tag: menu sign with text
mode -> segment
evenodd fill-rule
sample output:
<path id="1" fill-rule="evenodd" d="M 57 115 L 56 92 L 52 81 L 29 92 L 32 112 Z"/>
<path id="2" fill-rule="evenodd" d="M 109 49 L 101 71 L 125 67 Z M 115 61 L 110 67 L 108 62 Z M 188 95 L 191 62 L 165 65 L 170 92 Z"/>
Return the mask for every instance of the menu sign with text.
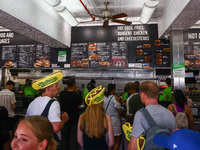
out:
<path id="1" fill-rule="evenodd" d="M 192 29 L 191 29 L 186 32 L 185 31 L 184 38 L 184 57 L 185 67 L 196 67 L 194 68 L 198 67 L 199 69 L 200 65 L 200 41 L 199 43 L 200 39 L 200 30 Z"/>
<path id="2" fill-rule="evenodd" d="M 89 61 L 89 66 L 92 67 L 110 67 L 110 44 L 108 43 L 89 43 L 88 51 Z"/>
<path id="3" fill-rule="evenodd" d="M 15 45 L 4 45 L 6 46 L 2 46 L 2 60 L 4 64 L 4 67 L 16 67 L 17 65 L 16 59 L 17 55 L 17 46 Z"/>
<path id="4" fill-rule="evenodd" d="M 33 63 L 35 62 L 35 49 L 34 45 L 18 45 L 18 58 L 17 67 L 24 68 L 29 67 L 33 67 Z"/>
<path id="5" fill-rule="evenodd" d="M 71 67 L 88 67 L 89 60 L 88 59 L 87 47 L 87 43 L 73 43 L 71 46 Z"/>
<path id="6" fill-rule="evenodd" d="M 112 42 L 111 45 L 111 67 L 127 67 L 128 65 L 127 57 L 128 55 L 127 43 L 125 42 Z"/>

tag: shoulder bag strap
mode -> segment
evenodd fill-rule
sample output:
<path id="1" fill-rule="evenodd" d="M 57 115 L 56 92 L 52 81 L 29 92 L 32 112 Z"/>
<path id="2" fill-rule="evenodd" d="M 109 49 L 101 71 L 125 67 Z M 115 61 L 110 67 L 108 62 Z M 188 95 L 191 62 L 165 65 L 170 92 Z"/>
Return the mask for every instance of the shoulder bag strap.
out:
<path id="1" fill-rule="evenodd" d="M 52 99 L 47 103 L 47 104 L 44 110 L 41 115 L 42 116 L 46 117 L 47 118 L 48 118 L 48 114 L 51 104 L 56 100 Z"/>
<path id="2" fill-rule="evenodd" d="M 142 109 L 141 111 L 144 117 L 147 121 L 150 126 L 151 127 L 157 125 L 156 123 L 146 108 Z"/>
<path id="3" fill-rule="evenodd" d="M 173 103 L 172 106 L 176 114 L 178 113 L 175 105 Z"/>
<path id="4" fill-rule="evenodd" d="M 110 97 L 112 98 L 110 98 L 106 108 L 105 113 L 106 113 L 111 100 L 112 99 L 114 95 L 112 96 Z"/>

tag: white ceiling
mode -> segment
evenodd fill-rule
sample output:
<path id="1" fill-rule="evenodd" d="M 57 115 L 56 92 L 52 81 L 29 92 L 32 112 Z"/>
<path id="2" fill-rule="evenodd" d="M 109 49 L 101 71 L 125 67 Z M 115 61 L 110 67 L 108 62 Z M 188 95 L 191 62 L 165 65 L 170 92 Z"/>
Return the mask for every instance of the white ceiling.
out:
<path id="1" fill-rule="evenodd" d="M 158 24 L 159 36 L 161 38 L 169 34 L 171 30 L 187 30 L 190 28 L 198 28 L 200 27 L 199 23 L 195 24 L 200 18 L 200 0 L 159 0 L 159 4 L 158 4 L 152 17 L 148 23 L 149 24 L 155 23 Z M 95 16 L 95 21 L 92 21 L 92 18 L 85 9 L 81 2 L 85 5 L 91 14 L 95 14 L 101 16 L 102 11 L 105 9 L 104 0 L 62 0 L 59 6 L 66 6 L 73 16 L 77 19 L 79 23 L 77 26 L 100 26 L 103 24 L 103 20 Z M 139 21 L 143 6 L 145 1 L 151 1 L 149 0 L 106 0 L 110 2 L 108 8 L 111 12 L 111 15 L 115 15 L 121 13 L 125 13 L 129 16 L 125 19 L 132 22 L 132 24 L 141 24 Z M 50 26 L 50 24 L 46 23 L 46 27 L 38 28 L 41 26 L 34 26 L 30 24 L 28 27 L 23 25 L 26 21 L 26 19 L 30 19 L 34 20 L 38 22 L 38 18 L 32 17 L 31 15 L 27 15 L 27 18 L 23 18 L 18 26 L 17 21 L 12 21 L 13 17 L 14 16 L 10 17 L 5 13 L 4 15 L 4 11 L 8 9 L 3 8 L 4 3 L 10 3 L 5 6 L 11 6 L 15 2 L 11 0 L 4 1 L 6 0 L 0 0 L 1 5 L 0 6 L 0 25 L 19 33 L 22 32 L 22 27 L 28 31 L 35 31 L 37 30 L 41 32 L 40 36 L 45 36 L 46 34 L 43 30 Z M 47 8 L 51 11 L 55 11 L 52 6 L 48 5 L 45 0 L 41 0 L 36 2 L 36 0 L 18 0 L 23 1 L 24 5 L 20 5 L 21 9 L 20 12 L 24 10 L 24 14 L 29 14 L 29 9 L 25 9 L 29 4 L 29 2 L 33 3 L 41 9 L 46 10 Z M 54 38 L 59 43 L 57 47 L 62 46 L 59 42 L 66 44 L 55 38 L 49 34 L 47 39 L 48 41 L 43 40 L 45 44 L 45 42 L 49 44 Z M 29 32 L 26 35 L 34 39 L 36 37 L 34 32 Z M 43 21 L 43 24 L 45 24 L 46 18 L 40 17 L 40 21 Z M 58 15 L 57 20 L 53 18 L 55 22 L 61 19 Z M 110 22 L 109 25 L 121 25 L 114 23 Z M 51 46 L 56 47 L 56 42 Z M 59 31 L 61 27 L 55 27 Z M 0 31 L 5 29 L 0 27 Z M 57 24 L 58 26 L 62 26 L 62 24 Z M 34 12 L 39 16 L 38 12 Z M 49 36 L 53 38 L 49 40 Z M 43 5 L 46 8 L 42 8 Z M 13 10 L 16 7 L 12 7 Z M 42 12 L 46 14 L 46 11 Z M 10 18 L 5 19 L 6 17 Z M 41 34 L 42 32 L 45 34 Z M 41 5 L 38 4 L 41 3 Z M 25 32 L 22 33 L 25 34 Z"/>

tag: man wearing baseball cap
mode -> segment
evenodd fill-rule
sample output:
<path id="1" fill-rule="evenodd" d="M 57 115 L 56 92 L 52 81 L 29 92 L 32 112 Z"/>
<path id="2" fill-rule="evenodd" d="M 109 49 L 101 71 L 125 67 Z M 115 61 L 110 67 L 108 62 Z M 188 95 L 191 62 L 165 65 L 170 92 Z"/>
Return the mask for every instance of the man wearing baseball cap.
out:
<path id="1" fill-rule="evenodd" d="M 153 142 L 157 145 L 161 147 L 167 148 L 173 150 L 199 150 L 200 148 L 200 133 L 197 132 L 189 129 L 180 129 L 176 130 L 169 136 L 158 134 L 155 135 L 153 139 Z"/>
<path id="2" fill-rule="evenodd" d="M 42 95 L 33 100 L 28 107 L 26 114 L 26 117 L 31 116 L 37 115 L 41 115 L 50 100 L 55 98 L 58 95 L 60 88 L 57 82 L 63 78 L 63 75 L 61 71 L 57 71 L 47 76 L 40 79 L 36 80 L 32 82 L 32 87 L 36 90 L 41 90 L 42 94 Z M 47 116 L 49 120 L 52 124 L 54 131 L 54 133 L 57 133 L 58 137 L 61 138 L 59 130 L 60 131 L 63 127 L 65 122 L 66 123 L 69 119 L 68 115 L 66 112 L 62 114 L 61 114 L 60 110 L 60 106 L 58 102 L 58 101 L 55 100 L 50 106 L 48 113 L 48 116 Z"/>

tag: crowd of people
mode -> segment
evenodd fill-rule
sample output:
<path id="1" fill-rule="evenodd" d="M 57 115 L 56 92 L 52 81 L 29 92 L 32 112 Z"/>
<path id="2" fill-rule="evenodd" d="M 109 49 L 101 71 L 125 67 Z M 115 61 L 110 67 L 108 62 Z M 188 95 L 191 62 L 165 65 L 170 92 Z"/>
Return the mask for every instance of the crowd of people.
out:
<path id="1" fill-rule="evenodd" d="M 34 99 L 28 106 L 25 117 L 18 122 L 14 117 L 14 112 L 16 105 L 15 95 L 12 91 L 14 87 L 14 81 L 7 81 L 5 88 L 0 93 L 0 115 L 2 122 L 0 122 L 0 149 L 7 150 L 12 149 L 21 150 L 25 149 L 44 150 L 78 150 L 82 148 L 85 150 L 119 150 L 122 145 L 129 150 L 137 150 L 138 146 L 138 141 L 141 135 L 146 133 L 151 126 L 148 122 L 143 114 L 143 109 L 147 110 L 149 114 L 153 119 L 156 124 L 170 130 L 171 136 L 156 135 L 154 139 L 156 145 L 168 148 L 171 146 L 159 142 L 159 138 L 163 138 L 163 142 L 169 138 L 172 138 L 175 129 L 180 128 L 177 123 L 178 112 L 185 113 L 188 119 L 188 130 L 183 132 L 193 134 L 199 139 L 200 138 L 200 134 L 194 131 L 190 132 L 193 128 L 193 116 L 192 111 L 189 105 L 187 105 L 187 100 L 184 95 L 183 91 L 178 89 L 174 91 L 174 96 L 169 97 L 169 92 L 164 92 L 163 97 L 167 100 L 173 102 L 166 108 L 158 103 L 159 97 L 159 88 L 156 82 L 150 81 L 146 81 L 141 83 L 137 81 L 127 83 L 124 88 L 124 93 L 123 101 L 115 95 L 116 85 L 112 83 L 109 83 L 106 88 L 102 86 L 97 86 L 95 81 L 93 78 L 87 85 L 87 87 L 81 95 L 76 84 L 75 78 L 69 78 L 67 81 L 67 88 L 60 92 L 58 81 L 62 79 L 63 75 L 61 71 L 57 71 L 49 75 L 40 79 L 31 82 L 31 91 L 36 91 L 40 90 L 41 95 Z M 123 139 L 122 124 L 123 124 L 122 117 L 124 118 L 126 122 L 129 122 L 132 128 L 128 145 L 124 145 Z M 193 141 L 189 140 L 182 144 L 193 144 L 194 150 L 198 146 L 200 146 L 198 142 L 190 143 Z M 80 113 L 80 108 L 81 104 L 85 106 L 83 113 Z M 169 88 L 166 90 L 171 90 L 171 81 L 167 80 Z M 30 90 L 30 81 L 24 89 L 24 90 L 29 87 Z M 123 111 L 127 111 L 124 116 Z M 37 92 L 34 96 L 39 94 Z M 186 129 L 180 129 L 181 131 Z"/>

